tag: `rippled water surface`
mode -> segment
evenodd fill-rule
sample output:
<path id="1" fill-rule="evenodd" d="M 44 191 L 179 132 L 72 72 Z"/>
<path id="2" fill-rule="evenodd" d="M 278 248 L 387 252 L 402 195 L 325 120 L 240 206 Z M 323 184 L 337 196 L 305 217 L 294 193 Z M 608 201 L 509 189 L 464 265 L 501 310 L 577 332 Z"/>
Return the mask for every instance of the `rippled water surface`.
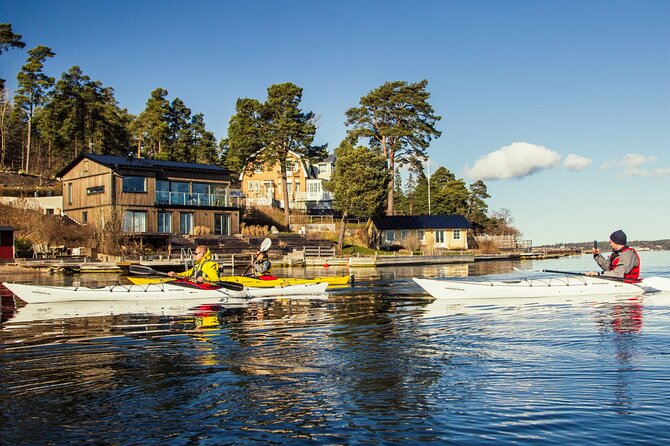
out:
<path id="1" fill-rule="evenodd" d="M 537 274 L 536 269 L 583 271 L 596 267 L 589 256 L 530 262 L 486 262 L 468 265 L 357 269 L 355 286 L 332 290 L 327 301 L 283 301 L 240 308 L 202 306 L 194 310 L 174 302 L 155 309 L 140 303 L 64 306 L 15 305 L 13 295 L 4 288 L 0 345 L 0 444 L 54 444 L 77 443 L 108 444 L 402 444 L 406 443 L 475 444 L 662 444 L 670 439 L 670 293 L 591 300 L 583 297 L 574 300 L 528 299 L 458 303 L 431 300 L 410 278 L 463 276 L 522 277 Z M 126 280 L 112 275 L 65 276 L 42 274 L 0 279 L 34 283 L 94 285 Z M 670 252 L 642 252 L 644 274 L 670 277 Z M 340 275 L 347 269 L 275 270 L 278 275 Z"/>

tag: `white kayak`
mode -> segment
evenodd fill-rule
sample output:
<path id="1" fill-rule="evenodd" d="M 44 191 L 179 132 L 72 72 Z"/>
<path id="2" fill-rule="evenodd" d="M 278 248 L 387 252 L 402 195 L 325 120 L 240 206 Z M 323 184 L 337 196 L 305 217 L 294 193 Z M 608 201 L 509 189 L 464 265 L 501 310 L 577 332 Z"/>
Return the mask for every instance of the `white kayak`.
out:
<path id="1" fill-rule="evenodd" d="M 524 279 L 505 281 L 487 281 L 441 280 L 413 278 L 415 282 L 433 297 L 438 299 L 503 298 L 520 298 L 566 296 L 630 295 L 639 295 L 646 292 L 655 292 L 660 290 L 641 284 L 634 284 L 588 276 L 562 276 L 556 277 Z"/>
<path id="2" fill-rule="evenodd" d="M 74 287 L 34 285 L 11 283 L 2 283 L 5 287 L 26 303 L 37 303 L 83 301 L 152 301 L 204 299 L 209 300 L 213 303 L 226 303 L 232 299 L 270 299 L 308 295 L 320 295 L 325 293 L 328 283 L 303 284 L 268 288 L 245 288 L 241 291 L 231 290 L 225 288 L 205 289 L 167 283 L 140 285 L 117 285 L 98 287 Z"/>
<path id="3" fill-rule="evenodd" d="M 85 301 L 38 303 L 31 303 L 16 309 L 14 314 L 10 315 L 6 323 L 15 326 L 19 324 L 36 321 L 42 321 L 109 316 L 129 315 L 144 316 L 197 316 L 203 314 L 209 314 L 215 311 L 247 308 L 255 303 L 266 302 L 271 299 L 278 299 L 296 301 L 318 301 L 327 300 L 327 294 L 319 294 L 315 295 L 302 295 L 287 297 L 270 298 L 266 297 L 250 298 L 223 298 L 218 302 L 214 302 L 210 299 L 162 300 L 112 301 Z M 8 324 L 3 328 L 9 328 Z"/>

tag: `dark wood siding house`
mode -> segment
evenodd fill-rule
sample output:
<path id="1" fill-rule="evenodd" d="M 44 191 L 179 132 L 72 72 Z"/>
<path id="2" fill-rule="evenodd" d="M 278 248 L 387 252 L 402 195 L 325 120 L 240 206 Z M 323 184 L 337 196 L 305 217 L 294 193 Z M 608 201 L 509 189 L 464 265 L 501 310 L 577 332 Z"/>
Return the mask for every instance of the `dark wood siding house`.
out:
<path id="1" fill-rule="evenodd" d="M 208 234 L 229 235 L 238 234 L 240 210 L 237 200 L 231 197 L 231 176 L 228 170 L 218 166 L 105 155 L 81 154 L 56 174 L 63 184 L 63 212 L 80 224 L 96 223 L 102 226 L 116 218 L 125 232 L 152 234 Z"/>
<path id="2" fill-rule="evenodd" d="M 421 246 L 430 248 L 454 250 L 468 250 L 468 230 L 472 228 L 470 222 L 462 215 L 421 215 L 419 216 L 391 216 L 373 217 L 367 222 L 366 229 L 373 248 L 380 249 L 389 248 L 393 246 L 403 246 L 403 242 L 409 238 L 416 238 Z"/>
<path id="3" fill-rule="evenodd" d="M 15 256 L 14 238 L 14 234 L 15 228 L 4 226 L 0 226 L 0 261 L 12 260 Z"/>

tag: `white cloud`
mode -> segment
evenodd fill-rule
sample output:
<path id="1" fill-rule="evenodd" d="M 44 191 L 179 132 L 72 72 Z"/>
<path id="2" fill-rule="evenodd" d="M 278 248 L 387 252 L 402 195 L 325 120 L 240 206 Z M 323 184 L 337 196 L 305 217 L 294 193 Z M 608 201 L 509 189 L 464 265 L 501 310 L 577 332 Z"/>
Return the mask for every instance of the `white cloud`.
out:
<path id="1" fill-rule="evenodd" d="M 640 154 L 634 153 L 629 153 L 621 158 L 605 162 L 602 167 L 603 169 L 607 169 L 619 167 L 622 167 L 626 169 L 639 168 L 640 166 L 649 162 L 654 162 L 658 159 L 654 156 L 648 157 Z"/>
<path id="2" fill-rule="evenodd" d="M 656 169 L 652 171 L 652 174 L 657 177 L 659 178 L 661 177 L 670 176 L 670 168 L 663 168 L 661 169 Z"/>
<path id="3" fill-rule="evenodd" d="M 569 154 L 565 159 L 563 163 L 564 168 L 574 171 L 582 171 L 592 163 L 592 160 L 575 154 Z"/>
<path id="4" fill-rule="evenodd" d="M 522 178 L 545 169 L 556 167 L 560 162 L 560 154 L 544 147 L 524 142 L 515 142 L 508 146 L 503 147 L 480 158 L 472 168 L 466 165 L 465 170 L 465 175 L 474 180 L 494 180 L 499 179 Z"/>
<path id="5" fill-rule="evenodd" d="M 657 158 L 653 156 L 648 157 L 637 153 L 628 153 L 621 158 L 609 161 L 603 164 L 602 169 L 622 169 L 617 176 L 621 178 L 644 177 L 653 175 L 659 177 L 670 175 L 670 171 L 667 169 L 662 169 L 650 170 L 642 167 L 644 164 L 657 162 Z"/>

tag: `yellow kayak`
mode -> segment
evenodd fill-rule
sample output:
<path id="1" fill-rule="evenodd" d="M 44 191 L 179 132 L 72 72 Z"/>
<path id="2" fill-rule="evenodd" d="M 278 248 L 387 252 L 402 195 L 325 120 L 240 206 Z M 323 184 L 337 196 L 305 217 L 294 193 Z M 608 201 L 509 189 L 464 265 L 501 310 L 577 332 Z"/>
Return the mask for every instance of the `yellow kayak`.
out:
<path id="1" fill-rule="evenodd" d="M 348 275 L 344 276 L 332 276 L 317 278 L 281 278 L 273 276 L 265 276 L 265 278 L 244 276 L 224 276 L 220 277 L 220 281 L 225 282 L 236 282 L 248 287 L 270 287 L 317 283 L 328 283 L 329 287 L 346 285 L 350 282 L 353 282 L 353 276 Z M 145 276 L 128 276 L 128 280 L 133 284 L 140 285 L 167 282 L 175 280 L 174 278 L 167 277 Z"/>

